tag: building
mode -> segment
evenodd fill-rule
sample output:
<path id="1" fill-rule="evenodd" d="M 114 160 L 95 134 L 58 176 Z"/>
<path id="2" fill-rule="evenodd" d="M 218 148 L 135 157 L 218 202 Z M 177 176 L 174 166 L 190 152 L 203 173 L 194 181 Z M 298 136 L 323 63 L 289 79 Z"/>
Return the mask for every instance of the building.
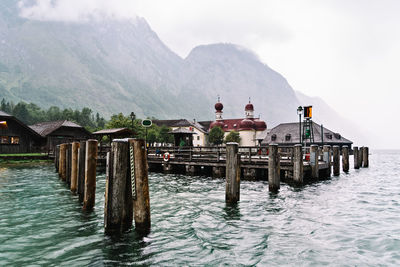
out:
<path id="1" fill-rule="evenodd" d="M 43 138 L 36 132 L 15 117 L 4 112 L 0 111 L 0 153 L 3 154 L 29 153 L 38 152 L 40 151 L 40 146 L 43 140 Z"/>
<path id="2" fill-rule="evenodd" d="M 218 126 L 222 128 L 225 133 L 225 136 L 229 134 L 229 132 L 234 131 L 238 131 L 241 139 L 239 146 L 256 146 L 260 145 L 261 141 L 265 138 L 266 134 L 267 127 L 266 123 L 258 118 L 254 118 L 254 108 L 253 104 L 249 103 L 245 105 L 245 118 L 231 119 L 223 119 L 222 115 L 223 111 L 223 104 L 219 100 L 215 105 L 215 110 L 216 117 L 215 121 L 210 124 L 209 128 L 210 130 L 214 127 Z"/>
<path id="3" fill-rule="evenodd" d="M 91 133 L 81 126 L 73 122 L 65 120 L 58 121 L 42 122 L 34 125 L 28 126 L 33 130 L 41 136 L 44 140 L 42 144 L 42 151 L 53 151 L 56 146 L 63 143 L 70 143 L 76 141 L 81 141 L 89 139 L 91 137 Z"/>
<path id="4" fill-rule="evenodd" d="M 177 120 L 154 120 L 152 121 L 155 125 L 160 126 L 165 126 L 171 129 L 170 133 L 174 135 L 175 146 L 180 144 L 180 140 L 184 140 L 187 146 L 208 146 L 208 128 L 205 128 L 205 125 L 210 122 L 201 122 L 191 121 L 184 119 L 179 119 Z"/>
<path id="5" fill-rule="evenodd" d="M 277 144 L 283 146 L 292 146 L 300 143 L 299 127 L 299 123 L 282 123 L 268 131 L 267 135 L 263 141 L 262 140 L 262 145 Z M 312 122 L 313 131 L 314 135 L 314 144 L 321 145 L 337 145 L 341 147 L 347 145 L 351 149 L 353 142 L 345 138 L 341 134 L 332 131 L 314 122 Z"/>

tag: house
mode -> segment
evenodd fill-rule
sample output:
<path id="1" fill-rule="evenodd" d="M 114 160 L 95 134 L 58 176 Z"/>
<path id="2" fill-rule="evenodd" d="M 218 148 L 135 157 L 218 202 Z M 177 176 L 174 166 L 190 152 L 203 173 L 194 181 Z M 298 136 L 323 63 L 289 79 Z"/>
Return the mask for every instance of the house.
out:
<path id="1" fill-rule="evenodd" d="M 0 153 L 5 154 L 28 153 L 39 152 L 40 148 L 40 145 L 42 141 L 42 137 L 37 133 L 15 117 L 4 112 L 0 111 Z"/>
<path id="2" fill-rule="evenodd" d="M 282 123 L 275 127 L 270 130 L 267 135 L 262 142 L 262 145 L 277 144 L 283 146 L 292 146 L 300 143 L 299 127 L 299 123 Z M 330 145 L 332 146 L 337 145 L 341 147 L 347 145 L 351 149 L 353 142 L 345 138 L 339 133 L 330 130 L 314 122 L 312 122 L 313 131 L 314 135 L 314 143 L 320 146 L 325 145 Z"/>
<path id="3" fill-rule="evenodd" d="M 219 100 L 215 105 L 215 110 L 216 117 L 215 121 L 210 124 L 209 129 L 211 130 L 213 127 L 220 126 L 225 133 L 225 136 L 229 134 L 229 132 L 234 131 L 238 131 L 241 139 L 239 146 L 255 146 L 260 145 L 261 140 L 265 137 L 267 128 L 266 122 L 258 118 L 254 118 L 254 108 L 253 104 L 249 102 L 249 103 L 245 105 L 245 118 L 231 119 L 223 119 L 222 115 L 223 111 L 223 105 Z"/>
<path id="4" fill-rule="evenodd" d="M 81 126 L 73 122 L 65 120 L 58 121 L 42 122 L 34 125 L 28 126 L 33 130 L 41 136 L 45 140 L 42 144 L 42 150 L 47 151 L 53 151 L 56 146 L 63 143 L 70 143 L 76 141 L 80 141 L 89 139 L 91 137 L 91 133 Z"/>
<path id="5" fill-rule="evenodd" d="M 184 119 L 179 119 L 177 120 L 152 120 L 153 124 L 160 126 L 165 126 L 171 128 L 170 133 L 174 135 L 175 145 L 179 145 L 180 140 L 184 140 L 188 146 L 208 146 L 208 129 L 203 126 L 204 124 L 207 125 L 207 122 L 201 122 L 191 121 Z"/>

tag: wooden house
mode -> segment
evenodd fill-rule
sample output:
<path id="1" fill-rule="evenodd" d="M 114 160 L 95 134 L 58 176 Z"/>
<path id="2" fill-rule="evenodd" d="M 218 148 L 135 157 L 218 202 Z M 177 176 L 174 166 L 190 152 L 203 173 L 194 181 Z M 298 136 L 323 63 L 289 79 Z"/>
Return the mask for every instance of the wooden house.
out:
<path id="1" fill-rule="evenodd" d="M 0 153 L 3 154 L 31 153 L 35 152 L 39 152 L 41 143 L 43 142 L 43 138 L 39 134 L 19 120 L 13 116 L 1 111 L 0 112 L 0 121 L 1 125 L 0 130 Z"/>
<path id="2" fill-rule="evenodd" d="M 58 121 L 42 122 L 34 125 L 28 126 L 33 130 L 41 136 L 45 140 L 42 144 L 42 150 L 47 152 L 53 151 L 56 146 L 63 143 L 68 143 L 76 141 L 80 141 L 89 139 L 91 137 L 91 133 L 81 126 L 73 122 L 65 120 Z"/>

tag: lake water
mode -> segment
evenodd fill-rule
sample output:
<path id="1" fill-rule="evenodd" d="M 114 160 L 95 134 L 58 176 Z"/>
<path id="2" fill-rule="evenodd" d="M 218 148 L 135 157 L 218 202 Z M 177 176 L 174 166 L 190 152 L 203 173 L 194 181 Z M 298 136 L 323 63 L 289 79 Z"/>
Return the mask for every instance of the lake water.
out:
<path id="1" fill-rule="evenodd" d="M 171 265 L 175 266 L 200 265 L 251 265 L 266 266 L 297 265 L 372 266 L 383 265 L 400 266 L 400 151 L 373 151 L 370 157 L 370 168 L 355 170 L 331 179 L 297 188 L 283 184 L 278 195 L 268 193 L 268 182 L 241 182 L 241 200 L 237 206 L 225 206 L 225 179 L 149 173 L 152 228 L 148 237 L 137 236 L 133 230 L 119 237 L 105 236 L 103 219 L 105 174 L 98 175 L 95 211 L 87 214 L 82 212 L 77 196 L 72 195 L 54 171 L 53 165 L 46 165 L 18 167 L 0 167 L 0 266 L 60 266 Z"/>

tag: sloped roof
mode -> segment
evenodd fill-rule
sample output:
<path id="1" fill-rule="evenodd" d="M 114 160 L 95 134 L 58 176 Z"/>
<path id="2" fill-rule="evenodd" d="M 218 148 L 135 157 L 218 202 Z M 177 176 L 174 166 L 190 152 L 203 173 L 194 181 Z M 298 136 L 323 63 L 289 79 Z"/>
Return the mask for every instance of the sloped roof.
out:
<path id="1" fill-rule="evenodd" d="M 185 119 L 179 119 L 177 120 L 153 120 L 153 123 L 159 126 L 176 127 L 194 127 L 201 131 L 205 133 L 207 132 L 208 128 L 205 128 L 201 123 L 197 122 L 192 122 Z"/>
<path id="2" fill-rule="evenodd" d="M 7 117 L 5 118 L 13 120 L 15 121 L 28 131 L 35 136 L 40 137 L 41 137 L 37 132 L 32 129 L 24 123 L 12 115 L 9 114 L 2 111 L 0 111 L 0 117 Z"/>
<path id="3" fill-rule="evenodd" d="M 262 142 L 262 144 L 266 144 L 277 143 L 281 144 L 288 143 L 286 144 L 300 143 L 299 130 L 299 123 L 282 123 L 269 131 L 267 135 Z M 324 133 L 323 141 L 327 144 L 331 143 L 346 144 L 352 144 L 353 142 L 345 138 L 339 134 L 328 129 L 323 126 L 323 135 Z M 322 143 L 321 134 L 321 126 L 313 121 L 314 143 Z M 286 135 L 290 134 L 290 140 L 286 142 Z M 276 135 L 275 141 L 271 140 L 272 135 Z M 331 135 L 331 139 L 328 138 L 328 135 Z M 303 122 L 302 125 L 303 128 Z"/>
<path id="4" fill-rule="evenodd" d="M 178 127 L 180 128 L 177 128 L 167 133 L 174 134 L 178 133 L 185 134 L 198 134 L 194 132 L 189 130 L 190 129 L 184 128 Z"/>
<path id="5" fill-rule="evenodd" d="M 32 129 L 36 132 L 43 137 L 45 137 L 58 129 L 62 127 L 75 128 L 81 128 L 89 134 L 91 133 L 86 130 L 86 129 L 79 125 L 73 122 L 65 120 L 62 120 L 58 121 L 54 121 L 37 123 L 37 124 L 29 126 Z"/>
<path id="6" fill-rule="evenodd" d="M 104 135 L 121 134 L 126 133 L 130 134 L 134 134 L 134 132 L 128 128 L 114 128 L 112 129 L 105 129 L 94 132 L 93 135 Z"/>

